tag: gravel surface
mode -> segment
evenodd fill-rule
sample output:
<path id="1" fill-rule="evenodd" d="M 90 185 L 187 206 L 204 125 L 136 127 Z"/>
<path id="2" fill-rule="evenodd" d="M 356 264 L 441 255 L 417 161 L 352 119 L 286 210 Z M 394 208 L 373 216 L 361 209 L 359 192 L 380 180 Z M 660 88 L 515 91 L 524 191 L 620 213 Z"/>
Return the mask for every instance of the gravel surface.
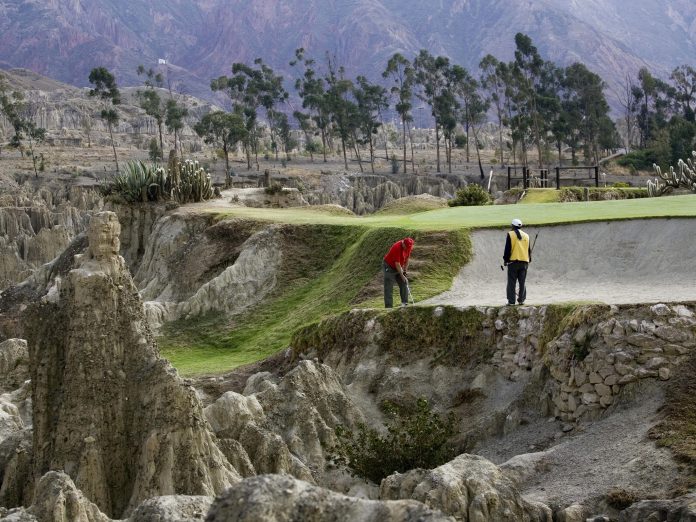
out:
<path id="1" fill-rule="evenodd" d="M 648 430 L 657 422 L 657 411 L 664 401 L 664 394 L 658 383 L 648 383 L 625 389 L 617 406 L 608 409 L 597 421 L 584 421 L 567 433 L 562 432 L 558 422 L 541 421 L 527 425 L 503 438 L 489 440 L 475 452 L 500 465 L 505 459 L 511 459 L 503 468 L 516 462 L 527 470 L 519 484 L 520 492 L 528 499 L 556 505 L 566 506 L 573 503 L 599 504 L 601 498 L 613 488 L 621 488 L 643 495 L 653 495 L 659 498 L 667 496 L 671 487 L 679 480 L 681 473 L 669 450 L 657 448 L 654 442 L 647 437 Z M 525 448 L 534 446 L 549 447 L 544 451 L 525 454 Z M 557 432 L 551 437 L 552 428 Z"/>

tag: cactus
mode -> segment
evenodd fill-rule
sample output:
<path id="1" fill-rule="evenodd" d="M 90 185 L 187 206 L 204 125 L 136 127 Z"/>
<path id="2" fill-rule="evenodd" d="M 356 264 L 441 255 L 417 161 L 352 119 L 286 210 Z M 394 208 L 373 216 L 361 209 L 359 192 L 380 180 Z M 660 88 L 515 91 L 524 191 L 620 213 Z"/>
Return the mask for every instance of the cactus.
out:
<path id="1" fill-rule="evenodd" d="M 182 164 L 178 164 L 178 177 L 176 185 L 173 188 L 173 196 L 179 203 L 197 202 L 209 199 L 213 196 L 212 184 L 210 176 L 204 169 L 200 167 L 198 161 L 187 160 Z"/>
<path id="2" fill-rule="evenodd" d="M 654 180 L 647 180 L 647 187 L 650 198 L 660 196 L 673 189 L 682 187 L 690 190 L 696 194 L 696 158 L 696 151 L 692 151 L 692 158 L 688 158 L 686 163 L 680 159 L 677 165 L 677 171 L 671 165 L 668 173 L 663 173 L 661 169 L 658 165 L 654 164 L 653 167 L 658 177 Z"/>

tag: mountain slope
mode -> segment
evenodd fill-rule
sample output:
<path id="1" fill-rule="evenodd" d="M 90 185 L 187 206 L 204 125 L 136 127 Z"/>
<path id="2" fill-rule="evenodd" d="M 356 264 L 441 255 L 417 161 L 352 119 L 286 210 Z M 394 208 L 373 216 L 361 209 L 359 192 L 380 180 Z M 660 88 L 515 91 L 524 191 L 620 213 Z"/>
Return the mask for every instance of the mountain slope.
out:
<path id="1" fill-rule="evenodd" d="M 292 74 L 288 64 L 296 47 L 304 47 L 315 57 L 321 59 L 327 51 L 352 74 L 363 73 L 377 79 L 390 55 L 398 51 L 410 57 L 422 48 L 447 56 L 473 70 L 484 55 L 490 52 L 502 59 L 511 59 L 516 32 L 529 34 L 545 56 L 566 65 L 580 59 L 616 87 L 623 77 L 645 64 L 663 77 L 679 64 L 691 62 L 696 52 L 696 5 L 690 0 L 633 0 L 628 7 L 625 0 L 365 0 L 127 0 L 0 0 L 0 65 L 25 67 L 73 84 L 85 85 L 90 68 L 102 64 L 115 70 L 122 85 L 140 83 L 135 73 L 137 64 L 154 65 L 160 57 L 169 61 L 168 72 L 175 89 L 209 97 L 209 79 L 228 72 L 232 61 L 250 61 L 259 56 L 279 71 Z"/>

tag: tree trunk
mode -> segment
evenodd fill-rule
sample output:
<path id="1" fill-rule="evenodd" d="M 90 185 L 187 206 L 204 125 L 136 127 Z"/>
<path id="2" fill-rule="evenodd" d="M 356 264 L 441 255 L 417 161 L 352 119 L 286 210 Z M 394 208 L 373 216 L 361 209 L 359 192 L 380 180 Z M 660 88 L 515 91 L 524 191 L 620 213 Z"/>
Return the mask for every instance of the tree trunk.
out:
<path id="1" fill-rule="evenodd" d="M 323 161 L 325 163 L 327 162 L 326 149 L 327 148 L 326 144 L 326 140 L 325 129 L 321 128 L 322 145 Z"/>
<path id="2" fill-rule="evenodd" d="M 365 172 L 364 171 L 363 168 L 360 154 L 358 149 L 357 140 L 354 132 L 353 139 L 353 144 L 356 155 L 359 165 L 361 173 Z"/>
<path id="3" fill-rule="evenodd" d="M 561 166 L 562 166 L 562 151 L 561 149 L 562 145 L 560 140 L 557 141 L 558 157 L 558 165 Z"/>
<path id="4" fill-rule="evenodd" d="M 229 161 L 229 157 L 228 146 L 226 142 L 223 142 L 223 149 L 225 156 L 225 163 L 226 167 L 225 178 L 225 186 L 226 188 L 230 188 L 231 184 L 230 173 Z"/>
<path id="5" fill-rule="evenodd" d="M 374 175 L 375 174 L 374 163 L 374 152 L 372 135 L 370 135 L 369 143 L 370 157 L 371 171 Z"/>
<path id="6" fill-rule="evenodd" d="M 409 138 L 409 142 L 411 153 L 411 159 L 412 171 L 415 175 L 415 173 L 414 150 L 411 129 L 410 126 L 408 132 Z"/>
<path id="7" fill-rule="evenodd" d="M 439 125 L 437 119 L 435 119 L 435 127 L 436 149 L 436 172 L 441 173 L 440 158 L 439 135 Z"/>
<path id="8" fill-rule="evenodd" d="M 164 161 L 163 143 L 162 122 L 158 122 L 159 137 L 160 145 L 160 158 Z"/>
<path id="9" fill-rule="evenodd" d="M 500 162 L 501 166 L 504 166 L 503 142 L 502 133 L 502 121 L 499 117 L 499 140 L 500 152 L 501 156 L 500 157 Z"/>
<path id="10" fill-rule="evenodd" d="M 407 168 L 406 147 L 406 120 L 405 116 L 402 117 L 403 137 L 403 154 L 404 174 L 408 173 L 407 172 Z"/>
<path id="11" fill-rule="evenodd" d="M 346 147 L 345 140 L 343 136 L 341 136 L 341 138 L 343 153 L 344 162 L 345 170 L 348 171 L 348 165 L 347 160 Z"/>
<path id="12" fill-rule="evenodd" d="M 119 167 L 117 155 L 115 147 L 114 139 L 113 138 L 112 127 L 111 123 L 108 123 L 108 127 L 110 135 L 115 161 L 116 167 L 116 172 L 118 175 L 119 169 L 120 171 Z"/>
<path id="13" fill-rule="evenodd" d="M 477 154 L 477 158 L 480 171 L 480 176 L 482 180 L 485 179 L 485 175 L 483 170 L 482 165 L 480 154 L 480 150 L 478 145 L 478 141 L 476 129 L 475 125 L 472 125 L 471 127 L 473 131 L 475 143 L 475 147 Z"/>

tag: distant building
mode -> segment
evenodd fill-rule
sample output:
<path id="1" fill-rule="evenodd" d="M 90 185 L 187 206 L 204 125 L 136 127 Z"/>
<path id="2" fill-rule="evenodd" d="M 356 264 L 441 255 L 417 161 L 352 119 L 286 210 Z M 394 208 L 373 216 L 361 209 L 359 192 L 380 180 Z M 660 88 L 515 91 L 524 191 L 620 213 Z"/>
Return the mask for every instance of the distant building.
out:
<path id="1" fill-rule="evenodd" d="M 158 64 L 161 65 L 166 65 L 166 63 L 167 63 L 165 59 L 160 58 L 159 60 L 158 58 Z"/>

